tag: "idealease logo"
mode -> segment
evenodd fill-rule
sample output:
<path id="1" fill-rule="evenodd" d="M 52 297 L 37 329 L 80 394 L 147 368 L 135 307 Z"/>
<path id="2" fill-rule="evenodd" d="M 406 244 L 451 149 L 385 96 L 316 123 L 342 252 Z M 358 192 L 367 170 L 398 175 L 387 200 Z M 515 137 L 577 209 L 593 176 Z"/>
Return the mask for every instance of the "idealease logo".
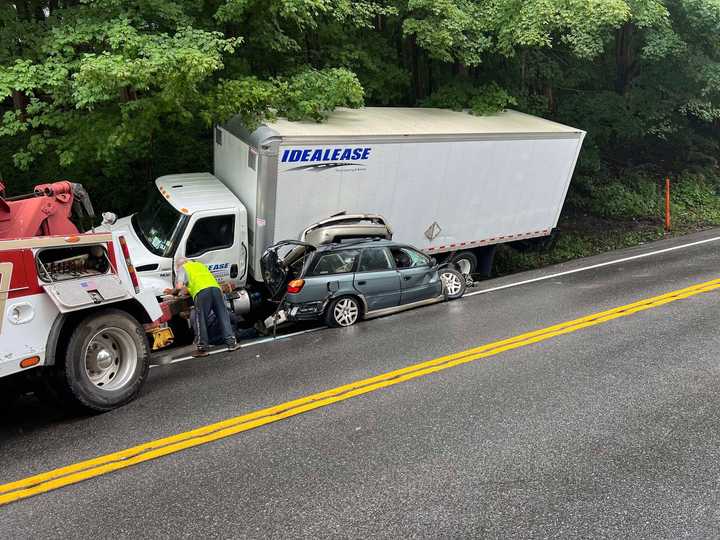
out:
<path id="1" fill-rule="evenodd" d="M 292 163 L 297 162 L 312 162 L 316 163 L 327 162 L 354 162 L 366 160 L 370 157 L 371 148 L 325 148 L 323 149 L 287 149 L 283 151 L 281 160 L 283 163 L 288 162 Z"/>
<path id="2" fill-rule="evenodd" d="M 339 168 L 344 172 L 354 172 L 366 170 L 365 163 L 370 156 L 371 148 L 322 148 L 318 149 L 287 149 L 282 152 L 281 163 L 305 163 L 300 165 L 284 169 L 288 171 L 304 171 L 319 172 Z"/>

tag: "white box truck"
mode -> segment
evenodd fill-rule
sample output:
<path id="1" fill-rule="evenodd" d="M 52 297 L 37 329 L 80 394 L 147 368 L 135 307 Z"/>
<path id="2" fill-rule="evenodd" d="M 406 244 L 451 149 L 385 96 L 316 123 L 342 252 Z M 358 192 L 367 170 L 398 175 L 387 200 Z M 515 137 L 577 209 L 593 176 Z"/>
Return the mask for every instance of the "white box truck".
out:
<path id="1" fill-rule="evenodd" d="M 262 291 L 261 256 L 268 247 L 285 239 L 299 239 L 308 226 L 340 212 L 382 215 L 392 228 L 394 240 L 414 245 L 440 261 L 451 257 L 465 273 L 472 272 L 480 259 L 489 264 L 494 244 L 548 236 L 557 223 L 584 137 L 583 131 L 512 110 L 484 117 L 446 110 L 410 108 L 365 108 L 335 110 L 324 123 L 292 122 L 282 119 L 264 124 L 250 133 L 237 117 L 214 130 L 214 173 L 167 175 L 156 180 L 157 189 L 141 212 L 118 220 L 110 215 L 105 228 L 129 230 L 128 243 L 143 285 L 160 293 L 174 281 L 173 260 L 181 255 L 204 261 L 220 280 L 228 282 L 241 293 L 235 306 L 240 313 L 251 309 L 251 296 L 243 291 L 247 286 Z"/>
<path id="2" fill-rule="evenodd" d="M 257 272 L 259 259 L 266 247 L 282 239 L 295 238 L 307 226 L 337 212 L 380 214 L 391 224 L 395 240 L 412 244 L 441 261 L 451 256 L 466 274 L 475 271 L 478 260 L 493 252 L 481 248 L 495 244 L 546 236 L 556 227 L 585 133 L 580 130 L 511 110 L 486 117 L 439 109 L 401 108 L 338 109 L 323 123 L 276 121 L 249 133 L 238 117 L 216 129 L 214 156 L 215 175 L 243 202 L 247 210 L 250 230 L 251 272 Z"/>

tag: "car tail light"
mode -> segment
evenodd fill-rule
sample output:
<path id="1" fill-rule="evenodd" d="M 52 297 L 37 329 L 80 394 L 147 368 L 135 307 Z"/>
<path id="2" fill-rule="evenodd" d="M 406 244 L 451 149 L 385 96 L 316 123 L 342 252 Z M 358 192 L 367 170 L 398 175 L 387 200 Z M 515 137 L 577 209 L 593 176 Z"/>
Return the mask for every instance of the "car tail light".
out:
<path id="1" fill-rule="evenodd" d="M 300 292 L 302 289 L 305 283 L 303 279 L 297 279 L 293 280 L 288 283 L 287 292 L 291 294 L 295 294 Z"/>
<path id="2" fill-rule="evenodd" d="M 119 241 L 125 262 L 136 294 L 140 293 L 139 283 L 137 275 L 134 267 L 131 260 L 128 247 L 125 239 L 123 236 L 119 236 Z"/>

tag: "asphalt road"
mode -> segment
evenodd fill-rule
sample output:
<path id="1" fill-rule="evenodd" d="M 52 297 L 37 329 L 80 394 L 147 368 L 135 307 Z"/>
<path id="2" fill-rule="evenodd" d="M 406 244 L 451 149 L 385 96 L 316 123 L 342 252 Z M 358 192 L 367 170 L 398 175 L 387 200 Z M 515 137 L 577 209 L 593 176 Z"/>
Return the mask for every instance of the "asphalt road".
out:
<path id="1" fill-rule="evenodd" d="M 720 336 L 716 330 L 720 306 L 720 290 L 698 295 L 385 388 L 259 428 L 0 507 L 0 535 L 4 538 L 135 538 L 440 537 L 537 538 L 555 537 L 662 538 L 720 536 Z M 71 417 L 26 398 L 0 424 L 0 484 L 112 452 L 434 358 L 542 328 L 720 277 L 720 241 L 486 293 L 363 323 L 350 329 L 322 330 L 203 359 L 154 368 L 141 397 L 125 408 L 95 417 Z M 530 273 L 482 283 L 481 290 L 720 235 L 717 230 Z"/>

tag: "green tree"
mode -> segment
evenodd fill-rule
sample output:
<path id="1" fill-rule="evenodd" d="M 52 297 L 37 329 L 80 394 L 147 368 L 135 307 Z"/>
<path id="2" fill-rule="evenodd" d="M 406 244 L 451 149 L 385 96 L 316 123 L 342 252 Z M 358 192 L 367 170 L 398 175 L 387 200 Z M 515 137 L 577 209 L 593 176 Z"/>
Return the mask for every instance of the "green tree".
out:
<path id="1" fill-rule="evenodd" d="M 487 114 L 510 106 L 574 125 L 588 131 L 580 169 L 597 183 L 638 167 L 650 173 L 717 166 L 720 119 L 720 2 L 716 0 L 184 0 L 23 0 L 4 3 L 0 8 L 0 169 L 19 183 L 65 175 L 90 184 L 94 197 L 108 197 L 101 187 L 111 183 L 118 205 L 130 204 L 138 189 L 158 174 L 210 168 L 210 126 L 239 113 L 250 126 L 275 116 L 322 121 L 336 106 L 355 107 L 363 104 L 449 107 Z"/>
<path id="2" fill-rule="evenodd" d="M 289 65 L 287 72 L 263 80 L 241 68 L 247 54 L 243 37 L 224 28 L 232 23 L 230 6 L 237 8 L 238 2 L 209 3 L 204 10 L 198 10 L 198 2 L 161 0 L 101 0 L 63 1 L 47 0 L 7 5 L 0 12 L 3 42 L 0 72 L 0 103 L 7 99 L 0 129 L 0 136 L 15 142 L 13 166 L 27 171 L 39 159 L 87 177 L 93 167 L 102 174 L 129 177 L 130 184 L 151 179 L 161 162 L 174 169 L 187 164 L 188 150 L 196 156 L 195 164 L 208 169 L 207 131 L 211 124 L 238 113 L 256 122 L 279 112 L 292 118 L 321 120 L 327 112 L 338 106 L 362 106 L 364 93 L 355 76 L 345 69 L 318 70 L 304 64 Z M 279 2 L 285 22 L 301 29 L 312 22 L 313 5 L 303 2 Z M 339 12 L 336 17 L 344 20 L 348 13 Z"/>

